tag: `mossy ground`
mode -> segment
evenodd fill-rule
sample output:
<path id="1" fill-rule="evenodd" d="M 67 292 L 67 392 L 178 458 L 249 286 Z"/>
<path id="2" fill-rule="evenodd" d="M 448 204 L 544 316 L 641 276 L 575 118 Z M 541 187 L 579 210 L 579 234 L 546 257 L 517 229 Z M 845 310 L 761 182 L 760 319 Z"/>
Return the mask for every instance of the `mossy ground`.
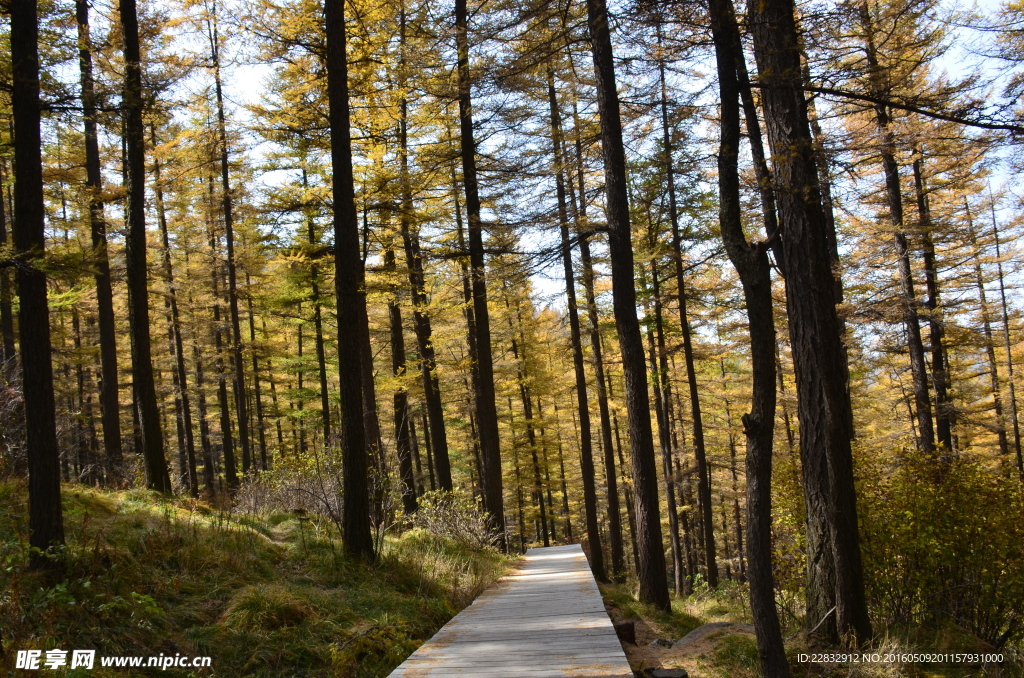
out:
<path id="1" fill-rule="evenodd" d="M 0 674 L 13 675 L 17 649 L 95 649 L 98 655 L 206 655 L 212 657 L 212 669 L 133 671 L 125 668 L 67 672 L 84 676 L 174 675 L 233 676 L 385 676 L 420 644 L 503 573 L 510 561 L 493 551 L 478 551 L 419 530 L 387 538 L 374 565 L 347 560 L 331 524 L 283 513 L 239 517 L 191 499 L 166 499 L 144 490 L 109 491 L 66 485 L 63 500 L 67 546 L 60 575 L 26 573 L 27 502 L 24 486 L 0 482 Z"/>
<path id="2" fill-rule="evenodd" d="M 658 637 L 675 641 L 700 625 L 715 622 L 730 622 L 743 625 L 751 623 L 746 585 L 726 580 L 716 592 L 704 589 L 691 596 L 673 598 L 671 615 L 638 601 L 634 583 L 600 586 L 606 607 L 614 621 L 634 619 L 637 645 L 623 644 L 633 669 L 638 672 L 649 667 L 686 668 L 691 678 L 758 678 L 760 674 L 756 643 L 753 633 L 742 629 L 719 631 L 684 649 L 652 647 L 648 644 Z M 793 677 L 830 676 L 849 678 L 1019 678 L 1023 676 L 1020 653 L 1011 647 L 1004 650 L 1005 663 L 987 666 L 918 664 L 896 662 L 869 664 L 815 664 L 800 661 L 799 654 L 825 650 L 809 648 L 799 619 L 783 619 L 787 653 Z M 992 648 L 962 630 L 950 626 L 940 629 L 925 628 L 875 629 L 878 636 L 869 651 L 883 656 L 916 653 L 993 652 Z"/>

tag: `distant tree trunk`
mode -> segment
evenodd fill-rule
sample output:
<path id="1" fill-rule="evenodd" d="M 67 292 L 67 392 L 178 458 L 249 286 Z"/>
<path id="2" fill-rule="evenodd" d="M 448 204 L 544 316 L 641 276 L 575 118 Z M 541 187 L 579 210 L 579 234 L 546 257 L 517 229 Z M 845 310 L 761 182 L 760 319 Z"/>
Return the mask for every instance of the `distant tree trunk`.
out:
<path id="1" fill-rule="evenodd" d="M 852 423 L 845 355 L 835 303 L 835 286 L 829 251 L 827 227 L 819 188 L 815 154 L 802 87 L 800 55 L 793 0 L 766 0 L 748 6 L 774 169 L 773 175 L 781 230 L 779 247 L 784 253 L 790 336 L 797 379 L 801 451 L 808 518 L 808 587 L 807 624 L 813 628 L 835 608 L 835 626 L 827 619 L 820 630 L 828 641 L 851 633 L 862 642 L 871 637 L 860 556 L 851 444 Z M 763 540 L 769 536 L 748 528 L 750 578 L 753 587 L 755 568 L 769 563 L 754 564 L 754 553 L 768 553 Z M 770 495 L 753 496 L 748 478 L 749 526 L 770 512 L 757 503 Z M 770 426 L 769 419 L 755 416 L 748 417 L 747 430 Z M 765 585 L 764 613 L 768 614 L 770 586 Z M 770 465 L 770 455 L 762 462 Z"/>
<path id="2" fill-rule="evenodd" d="M 678 290 L 678 301 L 685 362 L 687 372 L 694 439 L 694 446 L 698 477 L 698 502 L 702 519 L 704 550 L 707 560 L 707 583 L 712 589 L 718 586 L 718 574 L 711 500 L 711 486 L 710 471 L 706 458 L 703 421 L 699 396 L 692 339 L 686 305 L 685 271 L 683 266 L 681 233 L 678 222 L 678 214 L 675 191 L 671 138 L 668 120 L 667 95 L 664 63 L 659 62 L 659 72 L 661 91 L 661 109 L 664 159 L 669 200 L 669 214 L 672 228 L 675 268 Z"/>
<path id="3" fill-rule="evenodd" d="M 193 497 L 198 496 L 198 483 L 196 465 L 194 436 L 186 367 L 184 357 L 180 318 L 177 302 L 177 294 L 170 251 L 168 228 L 165 212 L 161 179 L 161 164 L 158 159 L 154 163 L 154 185 L 162 248 L 163 268 L 167 286 L 167 300 L 170 317 L 172 354 L 175 360 L 174 370 L 177 398 L 180 403 L 181 424 L 187 468 L 188 486 Z M 151 127 L 151 141 L 155 147 L 156 143 L 155 130 Z"/>
<path id="4" fill-rule="evenodd" d="M 110 472 L 115 473 L 122 460 L 122 452 L 116 342 L 110 268 L 107 251 L 106 226 L 103 212 L 101 167 L 98 145 L 96 110 L 96 96 L 94 90 L 88 4 L 87 0 L 76 0 L 76 11 L 78 27 L 79 59 L 83 111 L 86 166 L 86 187 L 89 193 L 89 206 L 96 288 L 101 365 L 100 400 L 105 454 Z"/>
<path id="5" fill-rule="evenodd" d="M 580 458 L 591 569 L 599 581 L 607 581 L 603 552 L 598 529 L 596 490 L 594 483 L 595 470 L 593 460 L 591 424 L 579 317 L 568 227 L 561 120 L 553 74 L 549 67 L 548 74 L 548 93 L 555 179 L 563 265 L 575 376 L 580 428 Z"/>
<path id="6" fill-rule="evenodd" d="M 344 8 L 344 0 L 324 0 L 327 46 L 327 67 L 329 114 L 331 130 L 332 190 L 334 201 L 335 269 L 338 327 L 338 353 L 341 405 L 341 446 L 344 477 L 343 537 L 346 552 L 351 558 L 374 559 L 374 550 L 370 522 L 370 499 L 367 483 L 368 467 L 366 434 L 363 423 L 363 387 L 362 380 L 364 353 L 369 348 L 362 345 L 368 338 L 353 330 L 366 321 L 366 301 L 363 289 L 364 269 L 360 258 L 359 227 L 355 204 L 349 108 L 348 72 Z"/>
<path id="7" fill-rule="evenodd" d="M 730 455 L 730 471 L 732 483 L 733 499 L 733 518 L 735 530 L 736 552 L 738 561 L 739 581 L 746 582 L 745 558 L 742 521 L 741 515 L 742 513 L 739 500 L 738 483 L 737 452 L 733 424 L 731 404 L 727 395 L 724 399 L 728 444 Z M 723 393 L 727 390 L 726 374 L 724 360 L 720 358 L 721 375 L 723 380 Z"/>
<path id="8" fill-rule="evenodd" d="M 207 418 L 206 392 L 203 369 L 203 362 L 197 333 L 193 332 L 192 346 L 193 360 L 195 368 L 195 379 L 200 436 L 204 468 L 204 487 L 208 496 L 212 497 L 216 492 L 216 475 L 213 462 L 212 446 Z M 188 306 L 194 308 L 191 292 L 188 294 Z M 196 323 L 194 313 L 192 317 L 193 327 Z M 189 261 L 186 252 L 186 267 Z"/>
<path id="9" fill-rule="evenodd" d="M 746 471 L 747 477 L 747 521 L 748 565 L 752 611 L 762 672 L 766 678 L 787 678 L 789 671 L 775 603 L 771 535 L 771 471 L 776 398 L 775 369 L 775 337 L 768 242 L 748 243 L 742 227 L 738 159 L 740 140 L 740 63 L 742 58 L 731 0 L 711 0 L 710 10 L 721 100 L 721 134 L 718 158 L 719 216 L 723 242 L 730 258 L 739 275 L 744 292 L 751 345 L 751 360 L 753 376 L 751 412 L 742 417 L 747 443 Z M 832 285 L 827 288 L 831 302 Z"/>
<path id="10" fill-rule="evenodd" d="M 319 266 L 314 263 L 310 268 L 311 302 L 313 306 L 313 318 L 315 337 L 315 345 L 319 377 L 323 439 L 325 445 L 331 445 L 331 426 L 329 394 L 327 377 L 326 356 L 324 341 L 319 282 Z M 307 209 L 306 218 L 307 236 L 309 244 L 314 247 L 319 245 L 312 213 Z M 308 192 L 309 185 L 306 167 L 302 166 L 302 180 L 304 192 Z"/>
<path id="11" fill-rule="evenodd" d="M 147 272 L 147 244 L 145 217 L 145 146 L 144 142 L 142 74 L 136 0 L 121 0 L 119 4 L 125 66 L 123 97 L 127 184 L 126 209 L 127 216 L 125 248 L 129 325 L 131 344 L 133 390 L 141 440 L 147 471 L 147 486 L 163 493 L 170 493 L 172 489 L 164 454 L 164 446 L 154 380 L 151 350 Z"/>
<path id="12" fill-rule="evenodd" d="M 1003 325 L 1003 331 L 1004 349 L 1007 355 L 1007 381 L 1009 389 L 1011 422 L 1013 427 L 1013 439 L 1019 476 L 1024 482 L 1024 455 L 1022 455 L 1022 449 L 1014 377 L 1014 364 L 1013 359 L 1005 281 L 1001 258 L 999 231 L 996 218 L 995 205 L 994 199 L 991 205 L 991 212 L 993 236 L 996 249 L 996 255 Z"/>
<path id="13" fill-rule="evenodd" d="M 395 388 L 393 397 L 396 449 L 399 462 L 399 474 L 402 484 L 401 492 L 404 510 L 407 515 L 417 510 L 415 479 L 413 475 L 412 456 L 410 436 L 410 414 L 407 391 L 403 384 Z M 390 326 L 392 369 L 395 377 L 404 377 L 406 370 L 406 356 L 401 311 L 397 297 L 398 289 L 396 284 L 388 301 Z M 388 246 L 384 252 L 384 265 L 392 277 L 397 277 L 395 256 L 393 246 Z"/>
<path id="14" fill-rule="evenodd" d="M 57 565 L 55 549 L 65 543 L 61 499 L 59 450 L 57 441 L 46 273 L 36 264 L 43 259 L 45 247 L 45 221 L 41 150 L 37 3 L 33 0 L 13 0 L 9 5 L 12 78 L 12 109 L 14 128 L 14 247 L 23 262 L 16 274 L 20 302 L 19 329 L 29 482 L 29 569 L 34 570 L 50 569 Z"/>
<path id="15" fill-rule="evenodd" d="M 265 426 L 265 416 L 262 398 L 260 374 L 256 345 L 255 321 L 251 294 L 246 296 L 247 302 L 248 321 L 250 341 L 252 348 L 252 366 L 254 398 L 256 409 L 258 440 L 260 449 L 261 470 L 265 471 L 269 470 Z M 250 288 L 251 282 L 247 271 L 246 276 L 246 286 Z"/>
<path id="16" fill-rule="evenodd" d="M 477 422 L 484 470 L 485 509 L 490 514 L 492 527 L 498 535 L 505 531 L 505 523 L 503 501 L 500 444 L 495 398 L 492 354 L 487 296 L 482 223 L 476 164 L 476 147 L 473 130 L 469 52 L 467 0 L 455 0 L 455 15 L 461 153 L 468 225 L 468 235 L 475 328 L 474 338 L 479 379 L 476 385 Z"/>
<path id="17" fill-rule="evenodd" d="M 446 428 L 434 347 L 430 317 L 427 310 L 428 300 L 425 287 L 424 260 L 420 246 L 418 225 L 414 223 L 414 211 L 409 164 L 408 135 L 408 103 L 403 94 L 399 107 L 399 150 L 401 193 L 400 222 L 409 281 L 412 293 L 413 321 L 416 336 L 423 382 L 426 409 L 430 422 L 430 430 L 438 480 L 442 489 L 450 492 L 453 488 L 451 473 Z M 400 25 L 400 37 L 401 45 L 400 60 L 401 78 L 406 78 L 406 15 L 404 1 L 401 6 Z"/>
<path id="18" fill-rule="evenodd" d="M 215 235 L 211 223 L 210 240 L 211 256 L 213 260 L 211 278 L 213 303 L 212 307 L 214 344 L 216 354 L 215 361 L 218 385 L 218 404 L 220 412 L 220 421 L 224 462 L 225 478 L 228 488 L 232 491 L 238 488 L 239 484 L 237 473 L 230 408 L 227 392 L 226 370 L 224 365 L 223 350 L 223 333 L 221 329 L 221 301 L 220 284 L 222 273 L 219 269 Z"/>
<path id="19" fill-rule="evenodd" d="M 973 253 L 975 278 L 979 296 L 979 300 L 985 340 L 985 349 L 989 364 L 990 386 L 993 398 L 993 407 L 996 420 L 996 430 L 1000 453 L 1008 471 L 1010 463 L 1009 446 L 1003 408 L 999 372 L 991 321 L 991 313 L 987 297 L 981 259 L 971 207 L 965 196 L 964 203 L 967 218 L 968 232 Z"/>
<path id="20" fill-rule="evenodd" d="M 12 294 L 11 281 L 7 269 L 3 267 L 0 271 L 0 346 L 3 352 L 1 357 L 3 363 L 13 360 L 15 355 L 15 340 L 11 299 Z M 0 247 L 8 244 L 7 224 L 4 191 L 5 164 L 0 159 Z"/>
<path id="21" fill-rule="evenodd" d="M 248 474 L 252 464 L 248 426 L 249 421 L 239 314 L 234 245 L 233 201 L 229 173 L 229 152 L 222 89 L 217 16 L 217 5 L 213 2 L 208 35 L 210 45 L 211 65 L 214 73 L 217 113 L 223 213 L 225 230 L 227 269 L 228 300 L 231 326 L 231 352 L 233 371 L 233 389 L 238 427 L 239 444 L 241 448 L 243 475 Z"/>
<path id="22" fill-rule="evenodd" d="M 657 262 L 652 259 L 651 264 L 652 281 L 651 286 L 654 304 L 655 325 L 653 334 L 649 331 L 648 335 L 651 353 L 651 366 L 654 373 L 654 384 L 660 443 L 662 454 L 663 479 L 665 486 L 669 526 L 670 545 L 673 562 L 673 573 L 674 593 L 678 596 L 684 593 L 682 553 L 679 534 L 678 515 L 675 498 L 675 478 L 673 472 L 671 385 L 669 379 L 661 292 Z"/>
<path id="23" fill-rule="evenodd" d="M 608 224 L 614 312 L 622 356 L 633 468 L 639 563 L 638 574 L 640 599 L 666 611 L 671 610 L 662 540 L 656 471 L 643 345 L 636 310 L 636 297 L 633 279 L 633 256 L 627 192 L 625 156 L 607 10 L 604 0 L 587 0 L 588 20 L 596 80 L 606 184 L 606 209 Z"/>
<path id="24" fill-rule="evenodd" d="M 956 417 L 955 408 L 949 398 L 950 375 L 945 344 L 945 334 L 941 308 L 930 212 L 928 197 L 923 175 L 922 148 L 913 162 L 916 201 L 919 217 L 919 228 L 921 232 L 921 246 L 925 275 L 927 296 L 924 303 L 928 319 L 932 359 L 932 384 L 935 396 L 936 437 L 938 443 L 944 445 L 946 455 L 956 452 L 955 439 L 952 431 Z"/>

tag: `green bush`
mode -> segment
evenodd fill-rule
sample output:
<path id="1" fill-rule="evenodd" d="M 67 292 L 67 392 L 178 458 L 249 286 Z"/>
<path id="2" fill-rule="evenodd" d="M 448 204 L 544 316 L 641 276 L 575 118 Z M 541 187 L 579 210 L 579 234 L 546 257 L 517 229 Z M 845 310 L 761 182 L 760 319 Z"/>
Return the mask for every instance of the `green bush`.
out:
<path id="1" fill-rule="evenodd" d="M 861 491 L 863 514 L 863 547 L 867 585 L 873 608 L 887 625 L 941 625 L 953 623 L 999 648 L 1024 636 L 1024 499 L 1019 478 L 995 474 L 962 457 L 945 462 L 914 453 L 902 455 L 899 465 L 882 481 L 868 484 Z"/>

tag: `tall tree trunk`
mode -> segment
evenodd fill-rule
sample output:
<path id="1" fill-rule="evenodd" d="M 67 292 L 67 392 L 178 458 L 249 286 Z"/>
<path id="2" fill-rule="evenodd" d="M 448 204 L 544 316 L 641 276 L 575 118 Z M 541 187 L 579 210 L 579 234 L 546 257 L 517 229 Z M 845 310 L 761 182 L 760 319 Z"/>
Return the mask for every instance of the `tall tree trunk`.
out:
<path id="1" fill-rule="evenodd" d="M 556 191 L 563 266 L 575 376 L 580 430 L 580 455 L 585 511 L 591 568 L 598 580 L 607 581 L 603 552 L 598 530 L 597 503 L 594 481 L 595 472 L 593 458 L 591 426 L 581 334 L 569 237 L 562 143 L 561 117 L 555 88 L 553 72 L 548 68 L 548 93 Z"/>
<path id="2" fill-rule="evenodd" d="M 366 434 L 363 423 L 363 359 L 369 348 L 361 345 L 369 338 L 351 330 L 361 326 L 366 316 L 366 300 L 363 288 L 364 270 L 360 255 L 358 216 L 356 212 L 350 125 L 348 75 L 344 7 L 344 0 L 324 0 L 327 43 L 327 69 L 332 171 L 332 190 L 334 201 L 335 267 L 338 326 L 338 353 L 341 405 L 341 445 L 344 476 L 343 538 L 346 552 L 350 557 L 373 559 L 374 549 L 370 523 L 370 499 L 367 483 L 368 466 Z"/>
<path id="3" fill-rule="evenodd" d="M 492 528 L 500 535 L 505 529 L 502 489 L 502 472 L 499 435 L 495 399 L 493 365 L 487 296 L 482 223 L 476 163 L 476 147 L 473 128 L 469 55 L 467 0 L 455 0 L 455 13 L 461 153 L 468 225 L 468 235 L 475 327 L 475 348 L 479 379 L 476 385 L 477 422 L 484 470 L 485 508 L 490 515 Z"/>
<path id="4" fill-rule="evenodd" d="M 193 497 L 198 496 L 198 485 L 196 465 L 194 436 L 187 376 L 184 355 L 176 288 L 170 251 L 168 227 L 164 204 L 160 162 L 157 158 L 154 162 L 154 187 L 162 247 L 162 260 L 167 289 L 167 300 L 170 317 L 172 354 L 175 360 L 174 368 L 177 398 L 180 402 L 181 425 L 187 465 L 187 474 L 188 486 Z M 151 128 L 151 142 L 156 146 L 155 129 Z"/>
<path id="5" fill-rule="evenodd" d="M 11 299 L 12 294 L 10 277 L 7 269 L 3 267 L 0 271 L 0 348 L 2 348 L 2 362 L 6 364 L 15 357 L 15 338 Z M 4 190 L 5 163 L 0 159 L 0 247 L 8 245 L 8 237 Z"/>
<path id="6" fill-rule="evenodd" d="M 231 352 L 233 371 L 233 389 L 238 427 L 239 444 L 241 449 L 243 475 L 248 474 L 252 464 L 248 426 L 249 421 L 239 314 L 234 243 L 233 200 L 229 172 L 229 150 L 222 90 L 220 52 L 217 17 L 217 7 L 215 1 L 212 6 L 208 37 L 210 44 L 211 65 L 214 73 L 217 113 L 223 213 L 226 245 L 228 298 L 231 327 Z"/>
<path id="7" fill-rule="evenodd" d="M 145 144 L 144 139 L 142 73 L 136 0 L 121 0 L 119 4 L 121 28 L 123 33 L 124 67 L 123 110 L 127 174 L 125 259 L 128 292 L 129 330 L 131 342 L 133 391 L 147 473 L 147 486 L 166 494 L 172 491 L 166 462 L 152 365 L 147 274 L 147 243 L 145 217 Z"/>
<path id="8" fill-rule="evenodd" d="M 665 486 L 669 525 L 670 544 L 673 562 L 673 575 L 674 591 L 677 596 L 683 595 L 684 590 L 682 554 L 680 541 L 673 469 L 671 386 L 669 375 L 663 317 L 663 308 L 658 268 L 656 260 L 651 260 L 651 267 L 655 322 L 654 333 L 656 345 L 650 331 L 648 335 L 651 346 L 651 367 L 655 374 L 655 387 L 656 413 L 658 417 L 659 435 L 662 457 L 663 479 Z"/>
<path id="9" fill-rule="evenodd" d="M 993 407 L 996 420 L 996 430 L 1000 453 L 1008 470 L 1009 466 L 1009 446 L 1002 402 L 1001 385 L 991 322 L 991 314 L 987 297 L 979 247 L 970 204 L 965 196 L 964 203 L 967 219 L 968 231 L 973 252 L 975 279 L 978 290 L 980 308 L 982 320 L 986 354 L 989 364 L 990 386 L 993 398 Z"/>
<path id="10" fill-rule="evenodd" d="M 698 477 L 698 501 L 702 518 L 704 550 L 707 558 L 707 583 L 712 589 L 718 586 L 718 573 L 712 512 L 710 468 L 707 462 L 703 422 L 696 375 L 693 345 L 686 305 L 685 270 L 683 265 L 681 232 L 679 226 L 674 177 L 671 137 L 668 119 L 667 92 L 664 63 L 659 61 L 659 73 L 661 93 L 661 109 L 664 159 L 669 201 L 669 211 L 675 255 L 675 271 L 678 288 L 678 300 L 683 346 L 690 400 L 694 439 L 694 446 Z"/>
<path id="11" fill-rule="evenodd" d="M 948 394 L 950 379 L 940 299 L 929 203 L 922 167 L 922 148 L 913 162 L 913 171 L 921 241 L 921 246 L 925 275 L 927 296 L 924 303 L 928 320 L 932 359 L 932 384 L 935 396 L 936 439 L 943 446 L 946 456 L 955 452 L 955 441 L 952 431 L 955 420 L 955 410 Z"/>
<path id="12" fill-rule="evenodd" d="M 606 184 L 606 209 L 608 225 L 614 312 L 622 356 L 635 491 L 636 535 L 639 557 L 638 577 L 640 599 L 666 611 L 670 609 L 670 599 L 666 579 L 666 568 L 662 542 L 656 470 L 643 346 L 636 310 L 636 297 L 633 280 L 634 268 L 627 188 L 625 156 L 607 8 L 604 0 L 587 0 L 588 20 L 596 80 Z"/>
<path id="13" fill-rule="evenodd" d="M 221 329 L 221 300 L 220 285 L 222 273 L 219 269 L 215 235 L 211 223 L 210 245 L 213 262 L 211 278 L 213 303 L 212 310 L 214 343 L 216 355 L 215 361 L 218 385 L 218 404 L 220 412 L 220 421 L 226 483 L 231 492 L 239 487 L 234 449 L 234 442 L 230 408 L 227 392 L 226 372 L 223 355 L 223 333 Z"/>
<path id="14" fill-rule="evenodd" d="M 327 375 L 326 356 L 324 340 L 319 281 L 319 266 L 314 263 L 310 268 L 311 302 L 313 306 L 313 315 L 315 347 L 318 367 L 321 407 L 321 415 L 324 445 L 331 445 L 331 428 L 330 405 Z M 311 211 L 305 206 L 306 214 L 307 237 L 309 244 L 315 248 L 320 244 L 316 233 L 315 222 Z M 303 198 L 306 204 L 308 200 L 308 176 L 306 167 L 302 166 L 302 179 L 304 192 L 307 196 Z"/>
<path id="15" fill-rule="evenodd" d="M 412 455 L 410 436 L 410 414 L 407 391 L 403 385 L 398 385 L 395 390 L 393 396 L 396 449 L 399 462 L 399 473 L 402 484 L 401 494 L 405 513 L 410 514 L 417 510 L 415 481 L 413 476 Z M 397 284 L 392 290 L 392 295 L 388 301 L 390 328 L 392 368 L 395 377 L 404 377 L 406 370 L 406 356 L 401 311 L 398 301 Z M 395 257 L 393 246 L 388 246 L 383 254 L 385 267 L 393 278 L 397 276 Z"/>
<path id="16" fill-rule="evenodd" d="M 751 411 L 742 417 L 747 443 L 746 467 L 747 481 L 747 519 L 748 565 L 752 611 L 762 672 L 766 678 L 786 678 L 789 672 L 775 603 L 771 537 L 771 469 L 776 399 L 775 380 L 775 338 L 768 242 L 748 243 L 742 227 L 738 159 L 740 140 L 739 87 L 741 54 L 733 7 L 730 0 L 711 0 L 710 10 L 721 101 L 721 133 L 718 160 L 719 194 L 719 217 L 723 243 L 740 278 L 744 293 L 751 344 L 751 361 L 753 377 Z"/>
<path id="17" fill-rule="evenodd" d="M 441 488 L 447 492 L 453 489 L 445 421 L 434 347 L 425 285 L 424 258 L 420 247 L 419 228 L 415 222 L 409 162 L 408 135 L 408 103 L 403 93 L 399 107 L 399 148 L 401 195 L 400 223 L 410 286 L 412 292 L 413 322 L 416 335 L 423 381 L 425 405 L 430 422 L 431 443 L 437 466 L 437 475 Z M 401 6 L 400 25 L 400 68 L 403 90 L 406 76 L 406 12 L 404 2 Z"/>
<path id="18" fill-rule="evenodd" d="M 20 302 L 19 329 L 29 480 L 29 567 L 33 570 L 49 569 L 57 564 L 55 550 L 65 543 L 61 499 L 59 450 L 57 441 L 46 273 L 36 264 L 42 262 L 45 249 L 45 221 L 41 150 L 37 3 L 33 0 L 14 0 L 9 4 L 12 77 L 12 108 L 14 128 L 15 201 L 13 238 L 16 252 L 24 259 L 16 274 Z"/>
<path id="19" fill-rule="evenodd" d="M 802 87 L 800 55 L 793 0 L 768 0 L 748 6 L 774 169 L 773 173 L 781 233 L 779 247 L 784 253 L 789 329 L 797 381 L 800 439 L 808 523 L 807 535 L 808 591 L 807 620 L 811 627 L 835 611 L 835 626 L 827 619 L 821 629 L 825 638 L 833 641 L 851 632 L 861 642 L 871 637 L 860 556 L 851 444 L 852 422 L 845 354 L 835 302 L 834 280 L 830 260 L 826 220 L 819 188 L 815 154 Z M 759 486 L 748 479 L 748 527 L 770 513 L 759 503 L 769 497 L 767 487 L 760 490 L 766 494 L 755 497 L 749 488 Z M 767 552 L 763 545 L 767 534 L 756 537 L 754 529 L 748 529 L 752 586 L 755 567 L 754 554 Z M 770 426 L 770 418 L 758 418 L 756 414 L 747 418 L 747 430 Z M 768 614 L 770 586 L 765 586 L 764 613 Z M 771 464 L 767 454 L 762 463 Z"/>
<path id="20" fill-rule="evenodd" d="M 260 373 L 256 345 L 255 320 L 251 293 L 246 296 L 250 344 L 252 348 L 252 358 L 253 392 L 256 410 L 256 415 L 258 438 L 260 453 L 261 469 L 265 471 L 269 470 L 265 426 L 265 416 L 262 398 Z M 246 272 L 246 286 L 250 288 L 251 284 L 248 272 Z"/>
<path id="21" fill-rule="evenodd" d="M 993 236 L 996 249 L 997 270 L 998 274 L 1003 325 L 1003 337 L 1004 349 L 1007 355 L 1007 381 L 1009 389 L 1011 422 L 1013 427 L 1013 439 L 1019 477 L 1024 481 L 1024 456 L 1022 450 L 1014 376 L 1014 368 L 1006 292 L 1005 280 L 1001 257 L 999 231 L 996 216 L 994 198 L 991 205 L 991 212 Z"/>
<path id="22" fill-rule="evenodd" d="M 97 302 L 101 367 L 100 400 L 105 455 L 111 472 L 122 464 L 122 450 L 115 328 L 110 269 L 107 251 L 106 226 L 103 211 L 101 166 L 98 145 L 96 111 L 88 5 L 87 0 L 76 0 L 76 11 L 78 27 L 79 59 L 86 162 L 86 187 L 89 193 L 89 208 Z"/>

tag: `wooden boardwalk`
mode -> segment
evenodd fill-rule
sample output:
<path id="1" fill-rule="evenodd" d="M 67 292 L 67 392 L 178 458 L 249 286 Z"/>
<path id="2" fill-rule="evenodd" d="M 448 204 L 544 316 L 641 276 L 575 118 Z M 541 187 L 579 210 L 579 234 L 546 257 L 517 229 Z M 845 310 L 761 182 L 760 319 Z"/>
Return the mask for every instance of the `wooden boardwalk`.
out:
<path id="1" fill-rule="evenodd" d="M 602 599 L 584 553 L 579 545 L 529 549 L 518 569 L 487 590 L 422 646 L 391 674 L 392 678 L 467 676 L 514 678 L 578 677 L 583 678 L 632 678 L 633 674 L 604 607 Z"/>

